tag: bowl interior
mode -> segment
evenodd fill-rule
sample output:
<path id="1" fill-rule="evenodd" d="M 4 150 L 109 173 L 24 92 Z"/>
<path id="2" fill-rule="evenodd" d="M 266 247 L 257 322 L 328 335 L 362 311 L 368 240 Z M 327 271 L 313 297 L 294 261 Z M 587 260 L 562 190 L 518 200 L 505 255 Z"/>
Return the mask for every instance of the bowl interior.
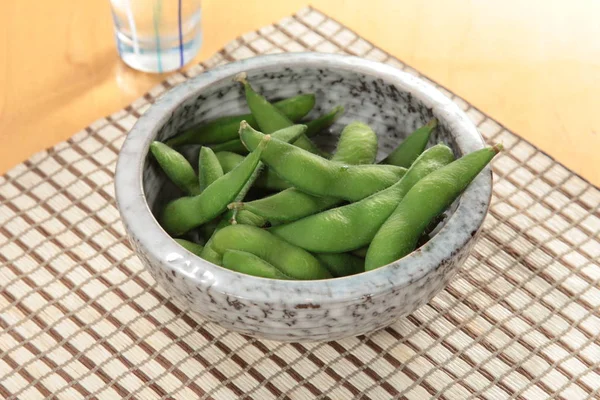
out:
<path id="1" fill-rule="evenodd" d="M 316 105 L 306 119 L 312 119 L 328 111 L 336 105 L 345 106 L 345 113 L 328 132 L 315 137 L 314 141 L 321 147 L 331 152 L 335 150 L 338 136 L 345 125 L 356 120 L 366 123 L 374 129 L 379 138 L 378 160 L 382 159 L 410 133 L 433 118 L 433 111 L 409 93 L 377 77 L 350 70 L 324 66 L 314 67 L 287 67 L 275 65 L 271 67 L 248 71 L 248 78 L 254 88 L 271 100 L 277 100 L 303 93 L 315 93 Z M 242 87 L 229 77 L 211 84 L 201 92 L 187 97 L 158 130 L 155 140 L 162 141 L 173 136 L 181 130 L 193 125 L 227 115 L 243 114 L 248 112 Z M 169 182 L 155 161 L 148 155 L 143 166 L 143 188 L 149 206 L 156 217 L 166 202 L 181 195 L 177 188 Z M 430 140 L 430 145 L 442 142 L 448 145 L 459 158 L 462 154 L 446 124 L 442 120 Z M 199 146 L 188 146 L 182 150 L 196 169 Z"/>

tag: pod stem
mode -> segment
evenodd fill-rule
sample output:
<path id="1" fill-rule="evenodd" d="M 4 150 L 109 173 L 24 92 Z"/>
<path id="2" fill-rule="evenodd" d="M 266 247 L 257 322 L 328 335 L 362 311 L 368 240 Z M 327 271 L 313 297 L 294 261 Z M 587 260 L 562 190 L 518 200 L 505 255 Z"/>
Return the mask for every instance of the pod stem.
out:
<path id="1" fill-rule="evenodd" d="M 245 203 L 237 201 L 239 202 L 233 202 L 228 205 L 227 208 L 231 210 L 238 210 L 243 208 L 243 204 Z"/>
<path id="2" fill-rule="evenodd" d="M 256 168 L 246 183 L 236 197 L 234 202 L 229 204 L 228 209 L 233 204 L 237 203 L 241 204 L 244 198 L 260 174 L 263 168 L 264 164 L 261 162 L 259 162 Z M 264 135 L 257 149 L 261 151 L 271 139 L 271 135 Z M 239 208 L 234 207 L 233 210 L 232 216 L 230 221 L 232 225 L 237 224 L 237 220 L 236 220 L 239 210 Z M 242 121 L 240 124 L 240 130 L 248 125 L 246 121 Z"/>
<path id="3" fill-rule="evenodd" d="M 241 134 L 242 132 L 243 131 L 249 128 L 250 126 L 245 119 L 240 122 L 240 125 L 238 131 L 238 135 L 242 143 L 246 148 L 248 147 L 242 138 Z"/>
<path id="4" fill-rule="evenodd" d="M 438 123 L 438 120 L 436 118 L 432 118 L 425 126 L 432 129 L 437 127 Z"/>
<path id="5" fill-rule="evenodd" d="M 493 146 L 492 145 L 492 150 L 497 154 L 503 150 L 504 148 L 503 144 L 502 143 L 498 143 Z"/>
<path id="6" fill-rule="evenodd" d="M 237 82 L 241 83 L 245 85 L 248 83 L 247 80 L 247 73 L 245 72 L 241 72 L 234 76 L 234 81 Z"/>
<path id="7" fill-rule="evenodd" d="M 238 209 L 234 209 L 232 215 L 231 220 L 230 218 L 230 223 L 231 225 L 235 225 L 238 224 L 237 219 L 237 215 L 239 211 Z"/>
<path id="8" fill-rule="evenodd" d="M 238 134 L 240 134 L 243 130 L 248 129 L 249 125 L 246 120 L 242 120 L 240 123 L 240 126 L 238 130 Z"/>

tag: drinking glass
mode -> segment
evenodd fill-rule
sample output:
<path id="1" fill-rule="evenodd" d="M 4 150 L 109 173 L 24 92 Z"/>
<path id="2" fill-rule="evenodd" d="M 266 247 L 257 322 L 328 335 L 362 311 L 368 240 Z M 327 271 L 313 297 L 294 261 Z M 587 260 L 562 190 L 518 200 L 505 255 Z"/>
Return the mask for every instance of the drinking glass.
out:
<path id="1" fill-rule="evenodd" d="M 201 0 L 110 0 L 117 49 L 122 60 L 131 67 L 141 71 L 161 73 L 171 71 L 182 67 L 195 57 L 202 45 L 201 16 Z"/>

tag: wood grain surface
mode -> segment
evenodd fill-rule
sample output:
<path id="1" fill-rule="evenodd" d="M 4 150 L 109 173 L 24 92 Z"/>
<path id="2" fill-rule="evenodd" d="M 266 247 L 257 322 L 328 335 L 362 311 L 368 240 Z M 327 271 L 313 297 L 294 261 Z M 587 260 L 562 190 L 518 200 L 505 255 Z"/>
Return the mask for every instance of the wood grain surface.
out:
<path id="1" fill-rule="evenodd" d="M 506 0 L 499 2 L 456 0 L 423 1 L 415 0 L 312 0 L 312 5 L 350 27 L 358 33 L 463 97 L 595 184 L 600 186 L 600 163 L 597 154 L 600 149 L 600 4 L 592 0 L 571 2 Z M 108 0 L 68 1 L 0 0 L 0 174 L 40 150 L 67 138 L 96 119 L 119 110 L 166 77 L 134 71 L 120 62 L 114 44 Z M 194 62 L 205 60 L 231 39 L 288 15 L 309 3 L 301 0 L 205 0 L 203 4 L 204 46 Z"/>

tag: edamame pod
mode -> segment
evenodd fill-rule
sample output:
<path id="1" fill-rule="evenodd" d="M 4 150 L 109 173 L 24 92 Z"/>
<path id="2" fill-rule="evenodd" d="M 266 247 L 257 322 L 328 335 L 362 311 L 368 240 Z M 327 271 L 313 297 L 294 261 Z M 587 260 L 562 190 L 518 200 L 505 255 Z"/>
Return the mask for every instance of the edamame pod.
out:
<path id="1" fill-rule="evenodd" d="M 225 251 L 222 258 L 223 267 L 241 273 L 264 278 L 289 280 L 293 278 L 283 273 L 269 263 L 254 254 L 243 251 L 229 249 Z"/>
<path id="2" fill-rule="evenodd" d="M 248 154 L 248 150 L 244 145 L 239 139 L 233 139 L 228 141 L 221 143 L 210 145 L 210 147 L 215 153 L 224 151 L 236 153 L 240 155 L 244 155 Z"/>
<path id="3" fill-rule="evenodd" d="M 277 222 L 291 222 L 319 212 L 341 203 L 340 199 L 333 197 L 320 197 L 311 195 L 294 188 L 289 188 L 271 196 L 253 201 L 232 205 L 241 209 L 250 211 L 267 219 L 272 223 Z M 338 148 L 332 159 L 336 161 L 351 164 L 357 164 L 361 162 L 373 162 L 377 153 L 377 138 L 375 132 L 364 124 L 354 123 L 345 128 L 338 143 Z M 360 146 L 361 141 L 367 144 L 364 146 Z"/>
<path id="4" fill-rule="evenodd" d="M 290 185 L 274 173 L 268 169 L 264 169 L 255 182 L 256 187 L 273 191 L 278 191 L 286 189 L 290 187 Z M 243 160 L 244 157 L 238 154 L 231 152 L 218 152 L 216 155 L 225 173 L 230 171 Z"/>
<path id="5" fill-rule="evenodd" d="M 267 180 L 270 175 L 276 177 L 274 174 L 268 174 L 268 170 L 261 174 L 263 167 L 262 161 L 259 163 L 255 170 L 235 199 L 236 202 L 243 200 L 248 192 L 257 180 L 257 177 L 264 185 L 274 185 L 276 181 L 271 182 Z M 264 226 L 267 222 L 265 219 L 254 214 L 249 211 L 240 212 L 240 211 L 234 208 L 231 219 L 232 223 L 240 223 L 257 226 Z M 293 141 L 303 134 L 307 127 L 303 125 L 291 125 L 291 126 L 281 129 L 271 134 L 272 138 L 277 138 L 286 142 Z M 247 123 L 242 120 L 241 126 Z"/>
<path id="6" fill-rule="evenodd" d="M 270 134 L 294 124 L 288 117 L 275 107 L 264 97 L 256 92 L 248 82 L 246 73 L 242 72 L 235 77 L 234 80 L 241 83 L 244 87 L 246 101 L 258 125 L 258 129 L 265 134 Z M 292 143 L 296 146 L 302 148 L 307 151 L 320 155 L 319 149 L 303 134 L 301 137 Z"/>
<path id="7" fill-rule="evenodd" d="M 351 201 L 357 201 L 394 184 L 403 176 L 406 170 L 400 167 L 389 165 L 352 165 L 328 160 L 273 138 L 267 145 L 261 156 L 261 160 L 281 177 L 301 191 L 318 196 L 336 197 Z M 241 129 L 241 139 L 249 149 L 255 149 L 264 135 L 245 124 Z"/>
<path id="8" fill-rule="evenodd" d="M 303 134 L 306 129 L 306 125 L 292 125 L 276 131 L 271 134 L 272 137 L 279 139 L 285 142 L 289 142 L 294 140 Z M 235 201 L 242 201 L 252 186 L 259 176 L 264 166 L 262 162 L 259 163 L 253 174 L 251 176 L 244 187 L 236 197 Z M 240 127 L 248 125 L 245 121 L 240 122 Z M 237 213 L 237 210 L 234 210 L 234 220 Z"/>
<path id="9" fill-rule="evenodd" d="M 169 146 L 174 147 L 183 145 L 198 144 L 212 144 L 221 143 L 232 140 L 238 139 L 239 124 L 244 120 L 254 127 L 259 128 L 252 114 L 245 114 L 243 115 L 221 117 L 207 123 L 202 123 L 190 128 L 165 142 Z M 273 105 L 292 121 L 298 121 L 308 114 L 314 106 L 315 102 L 315 98 L 314 94 L 303 94 L 273 103 Z"/>
<path id="10" fill-rule="evenodd" d="M 375 160 L 377 154 L 378 140 L 376 133 L 367 125 L 360 122 L 356 121 L 349 124 L 342 130 L 336 151 L 331 159 L 333 161 L 346 162 L 350 158 L 354 160 L 353 164 L 372 164 Z"/>
<path id="11" fill-rule="evenodd" d="M 268 169 L 265 169 L 255 182 L 257 188 L 265 189 L 269 191 L 277 191 L 277 192 L 291 188 L 291 185 L 272 171 Z"/>
<path id="12" fill-rule="evenodd" d="M 215 154 L 210 148 L 202 147 L 199 154 L 199 183 L 202 191 L 219 178 L 225 174 Z M 204 240 L 206 245 L 219 225 L 220 221 L 220 217 L 217 217 L 212 220 L 204 224 L 202 224 L 198 230 Z M 205 246 L 197 255 L 205 259 L 216 263 L 220 263 L 220 256 L 209 247 Z M 206 253 L 206 257 L 201 256 Z"/>
<path id="13" fill-rule="evenodd" d="M 230 171 L 243 161 L 244 158 L 245 157 L 233 152 L 224 151 L 220 151 L 215 153 L 216 156 L 225 174 Z"/>
<path id="14" fill-rule="evenodd" d="M 210 148 L 215 152 L 221 152 L 225 151 L 235 153 L 239 155 L 245 155 L 249 152 L 240 139 L 234 139 L 229 141 L 222 143 L 211 145 L 210 144 Z M 321 150 L 316 147 L 312 142 L 308 143 L 300 136 L 294 143 L 295 146 L 302 148 L 314 154 L 324 154 Z"/>
<path id="15" fill-rule="evenodd" d="M 253 226 L 236 224 L 225 227 L 217 232 L 213 237 L 212 248 L 221 255 L 227 250 L 239 250 L 251 253 L 266 261 L 283 273 L 295 279 L 310 280 L 331 278 L 331 274 L 326 270 L 314 256 L 302 249 L 290 244 L 266 231 Z"/>
<path id="16" fill-rule="evenodd" d="M 262 143 L 234 169 L 215 181 L 200 194 L 196 196 L 179 198 L 167 204 L 160 218 L 161 226 L 171 235 L 178 236 L 213 219 L 227 209 L 227 205 L 233 201 L 244 186 L 258 165 L 261 154 L 271 137 L 267 135 Z"/>
<path id="17" fill-rule="evenodd" d="M 355 256 L 347 253 L 317 253 L 315 255 L 322 265 L 326 267 L 333 277 L 341 277 L 348 276 L 364 272 L 364 259 Z"/>
<path id="18" fill-rule="evenodd" d="M 219 178 L 224 175 L 223 169 L 212 149 L 203 146 L 200 150 L 199 155 L 199 183 L 200 191 L 204 190 L 211 184 Z"/>
<path id="19" fill-rule="evenodd" d="M 267 224 L 268 221 L 264 218 L 246 210 L 237 210 L 238 212 L 233 214 L 232 218 L 235 218 L 236 223 L 247 225 L 250 225 L 258 227 L 262 227 Z"/>
<path id="20" fill-rule="evenodd" d="M 309 138 L 314 136 L 333 125 L 343 114 L 345 110 L 343 106 L 337 106 L 327 113 L 311 121 L 306 122 L 307 130 L 305 134 Z"/>
<path id="21" fill-rule="evenodd" d="M 258 176 L 258 170 L 262 169 L 262 162 L 257 170 L 257 177 L 249 180 L 248 190 L 252 183 L 256 183 L 256 187 L 272 190 L 282 190 L 290 187 L 290 185 L 271 171 L 265 170 Z M 291 125 L 291 126 L 284 128 L 272 133 L 271 137 L 287 142 L 291 142 L 299 138 L 306 130 L 306 125 Z M 225 172 L 227 172 L 231 170 L 243 160 L 243 157 L 232 152 L 220 152 L 216 154 Z M 246 126 L 247 122 L 243 121 L 240 126 Z"/>
<path id="22" fill-rule="evenodd" d="M 302 134 L 293 144 L 293 145 L 309 152 L 320 156 L 328 159 L 331 155 L 324 151 L 320 149 L 306 136 Z"/>
<path id="23" fill-rule="evenodd" d="M 202 245 L 183 239 L 177 238 L 175 239 L 174 239 L 179 245 L 183 247 L 190 252 L 198 256 L 200 256 L 201 253 L 203 249 Z"/>
<path id="24" fill-rule="evenodd" d="M 343 201 L 334 197 L 319 197 L 308 194 L 294 188 L 289 188 L 265 198 L 243 203 L 235 203 L 230 206 L 232 208 L 238 208 L 242 211 L 246 210 L 262 217 L 271 222 L 290 222 L 329 208 Z"/>
<path id="25" fill-rule="evenodd" d="M 414 185 L 402 200 L 394 211 L 377 232 L 368 249 L 365 262 L 365 267 L 367 271 L 381 267 L 400 259 L 414 250 L 418 239 L 432 219 L 444 211 L 463 191 L 502 148 L 500 144 L 482 149 L 466 155 L 432 173 Z"/>
<path id="26" fill-rule="evenodd" d="M 206 235 L 208 239 L 200 256 L 204 259 L 217 265 L 222 265 L 222 256 L 214 250 L 212 246 L 212 241 L 216 232 L 223 228 L 232 224 L 233 222 L 233 211 L 229 210 L 213 221 L 218 220 L 212 227 L 212 230 L 209 226 L 210 234 Z M 243 219 L 245 223 L 255 226 L 259 226 L 260 225 L 254 223 L 253 216 L 250 212 L 246 213 L 240 213 L 237 217 Z M 212 221 L 207 224 L 202 225 L 201 229 L 208 225 L 213 225 Z M 260 226 L 264 225 L 263 222 Z"/>
<path id="27" fill-rule="evenodd" d="M 434 118 L 422 127 L 417 129 L 397 146 L 381 163 L 395 165 L 407 168 L 411 165 L 424 150 L 428 142 L 430 135 L 437 126 L 437 120 Z"/>
<path id="28" fill-rule="evenodd" d="M 322 212 L 285 225 L 280 225 L 270 228 L 270 232 L 295 245 L 312 252 L 323 253 L 339 253 L 354 250 L 369 244 L 381 226 L 392 213 L 402 198 L 418 181 L 434 171 L 453 161 L 454 157 L 452 151 L 445 145 L 439 144 L 424 152 L 415 162 L 402 179 L 392 186 L 360 201 L 344 206 Z"/>
<path id="29" fill-rule="evenodd" d="M 198 182 L 198 178 L 194 172 L 193 168 L 184 156 L 175 150 L 160 142 L 155 141 L 150 144 L 150 150 L 160 166 L 165 173 L 173 183 L 188 195 L 196 195 L 200 193 L 200 188 Z"/>
<path id="30" fill-rule="evenodd" d="M 220 230 L 230 225 L 229 218 L 223 217 L 216 226 L 212 233 L 210 237 L 206 242 L 202 252 L 201 251 L 200 257 L 207 261 L 217 265 L 222 265 L 222 255 L 215 251 L 212 245 L 213 240 L 216 233 Z"/>

